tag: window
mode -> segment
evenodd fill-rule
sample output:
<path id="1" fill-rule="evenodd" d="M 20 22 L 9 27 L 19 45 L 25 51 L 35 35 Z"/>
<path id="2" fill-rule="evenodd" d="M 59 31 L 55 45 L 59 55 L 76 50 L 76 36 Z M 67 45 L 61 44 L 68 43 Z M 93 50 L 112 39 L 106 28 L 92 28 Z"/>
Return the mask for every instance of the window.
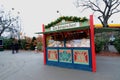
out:
<path id="1" fill-rule="evenodd" d="M 47 39 L 47 47 L 64 47 L 64 41 L 59 41 L 54 39 L 53 36 L 48 36 Z"/>

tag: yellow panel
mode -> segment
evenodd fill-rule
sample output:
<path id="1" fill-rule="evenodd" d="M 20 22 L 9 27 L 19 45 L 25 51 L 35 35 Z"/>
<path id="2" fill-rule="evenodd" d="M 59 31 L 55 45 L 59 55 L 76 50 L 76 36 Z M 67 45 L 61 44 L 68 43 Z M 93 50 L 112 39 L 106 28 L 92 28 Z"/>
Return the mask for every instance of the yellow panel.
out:
<path id="1" fill-rule="evenodd" d="M 120 28 L 120 24 L 109 24 L 109 27 L 113 28 L 117 27 L 115 28 Z M 103 27 L 102 24 L 95 24 L 95 26 L 94 24 L 95 28 L 102 28 Z"/>

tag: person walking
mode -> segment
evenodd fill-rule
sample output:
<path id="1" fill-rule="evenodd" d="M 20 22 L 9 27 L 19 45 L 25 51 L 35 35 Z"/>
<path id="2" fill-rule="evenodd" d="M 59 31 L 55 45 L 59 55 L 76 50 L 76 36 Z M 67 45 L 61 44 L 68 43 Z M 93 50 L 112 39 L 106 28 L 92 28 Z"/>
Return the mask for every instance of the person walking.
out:
<path id="1" fill-rule="evenodd" d="M 38 53 L 38 47 L 36 45 L 35 50 L 35 52 Z"/>
<path id="2" fill-rule="evenodd" d="M 13 41 L 11 45 L 13 55 L 15 52 L 18 53 L 19 47 L 18 41 L 15 39 L 13 39 Z"/>
<path id="3" fill-rule="evenodd" d="M 15 47 L 16 53 L 18 53 L 19 47 L 18 41 L 15 42 Z"/>
<path id="4" fill-rule="evenodd" d="M 12 54 L 14 54 L 15 48 L 15 40 L 13 39 L 11 46 L 12 50 Z"/>

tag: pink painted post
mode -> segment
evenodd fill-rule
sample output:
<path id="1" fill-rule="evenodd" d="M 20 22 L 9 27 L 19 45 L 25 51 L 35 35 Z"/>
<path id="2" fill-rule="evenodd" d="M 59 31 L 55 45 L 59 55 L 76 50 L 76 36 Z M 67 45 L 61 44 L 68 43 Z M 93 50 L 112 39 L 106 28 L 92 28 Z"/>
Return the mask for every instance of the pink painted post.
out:
<path id="1" fill-rule="evenodd" d="M 43 36 L 43 43 L 44 55 L 44 65 L 46 65 L 46 38 L 44 33 Z M 45 32 L 44 23 L 42 26 L 42 31 Z"/>
<path id="2" fill-rule="evenodd" d="M 91 42 L 91 46 L 92 58 L 92 71 L 95 72 L 96 72 L 96 60 L 95 47 L 94 34 L 94 26 L 93 19 L 93 15 L 90 15 L 90 34 Z"/>

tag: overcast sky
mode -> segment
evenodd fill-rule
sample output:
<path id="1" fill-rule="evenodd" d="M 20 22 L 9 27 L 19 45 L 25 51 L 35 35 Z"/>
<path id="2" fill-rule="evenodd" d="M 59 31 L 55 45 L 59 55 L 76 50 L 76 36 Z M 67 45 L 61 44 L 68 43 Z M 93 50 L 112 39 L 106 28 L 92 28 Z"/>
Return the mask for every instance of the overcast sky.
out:
<path id="1" fill-rule="evenodd" d="M 59 17 L 60 17 L 60 14 L 62 15 L 65 16 L 76 16 L 85 17 L 83 16 L 89 17 L 90 13 L 91 14 L 93 13 L 90 11 L 80 12 L 80 10 L 75 7 L 73 3 L 74 0 L 0 0 L 0 5 L 1 5 L 5 6 L 3 7 L 8 9 L 15 8 L 14 12 L 15 11 L 18 12 L 18 11 L 20 12 L 20 16 L 22 20 L 22 25 L 24 29 L 22 30 L 27 34 L 25 35 L 32 37 L 32 36 L 36 36 L 38 35 L 33 33 L 37 32 L 41 32 L 41 25 L 43 24 L 47 24 L 53 21 Z M 60 12 L 60 13 L 59 15 L 56 11 L 59 10 Z M 99 21 L 95 20 L 95 24 L 96 23 Z M 120 21 L 120 17 L 119 15 L 119 19 Z"/>

